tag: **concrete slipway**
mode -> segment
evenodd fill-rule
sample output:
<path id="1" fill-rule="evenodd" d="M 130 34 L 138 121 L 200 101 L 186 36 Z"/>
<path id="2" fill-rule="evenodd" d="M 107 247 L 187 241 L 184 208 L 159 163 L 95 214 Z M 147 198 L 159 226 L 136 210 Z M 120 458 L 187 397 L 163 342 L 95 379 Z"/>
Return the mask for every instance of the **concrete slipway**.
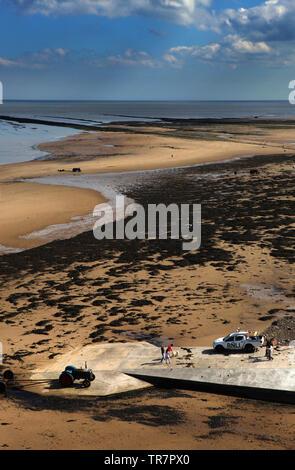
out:
<path id="1" fill-rule="evenodd" d="M 40 393 L 59 395 L 82 396 L 103 396 L 146 388 L 152 385 L 169 386 L 210 392 L 295 403 L 295 346 L 281 347 L 274 351 L 274 361 L 268 361 L 265 357 L 265 347 L 252 354 L 231 354 L 227 356 L 215 354 L 212 349 L 199 347 L 177 347 L 178 356 L 171 358 L 171 364 L 161 364 L 160 348 L 146 342 L 133 343 L 115 343 L 87 346 L 81 349 L 76 349 L 41 367 L 33 372 L 31 379 L 49 379 L 48 383 L 42 384 Z M 86 360 L 88 368 L 92 368 L 96 377 L 89 388 L 81 388 L 81 382 L 75 382 L 72 388 L 61 388 L 57 380 L 60 374 L 68 364 L 83 368 Z"/>

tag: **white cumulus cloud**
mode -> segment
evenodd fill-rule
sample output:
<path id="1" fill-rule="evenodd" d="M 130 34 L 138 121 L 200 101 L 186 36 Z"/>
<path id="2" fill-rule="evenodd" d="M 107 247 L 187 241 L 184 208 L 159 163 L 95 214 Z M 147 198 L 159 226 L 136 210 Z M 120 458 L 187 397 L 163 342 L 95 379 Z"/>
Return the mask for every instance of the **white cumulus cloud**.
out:
<path id="1" fill-rule="evenodd" d="M 110 64 L 116 65 L 117 64 L 125 66 L 144 66 L 153 68 L 159 66 L 159 62 L 151 57 L 146 51 L 135 51 L 131 49 L 127 49 L 123 54 L 108 56 L 105 65 Z"/>
<path id="2" fill-rule="evenodd" d="M 295 0 L 268 0 L 256 6 L 247 9 L 243 8 L 236 9 L 227 9 L 222 12 L 219 17 L 220 26 L 231 30 L 236 33 L 254 40 L 271 41 L 282 41 L 295 39 Z"/>
<path id="3" fill-rule="evenodd" d="M 15 61 L 1 57 L 0 58 L 0 66 L 6 67 L 10 67 L 19 66 L 20 64 L 16 61 Z"/>
<path id="4" fill-rule="evenodd" d="M 262 53 L 267 53 L 267 54 L 271 52 L 271 48 L 264 42 L 257 42 L 255 43 L 251 41 L 245 40 L 244 40 L 240 38 L 233 42 L 232 45 L 233 49 L 234 49 L 239 52 L 243 53 L 258 54 Z"/>
<path id="5" fill-rule="evenodd" d="M 189 46 L 181 45 L 170 48 L 163 58 L 166 62 L 174 66 L 181 66 L 188 60 L 198 60 L 209 63 L 215 64 L 216 62 L 228 64 L 232 67 L 236 67 L 245 62 L 261 60 L 269 61 L 272 56 L 277 54 L 269 45 L 264 42 L 253 42 L 235 35 L 228 35 L 220 40 L 219 43 L 214 43 L 201 46 L 197 45 Z"/>
<path id="6" fill-rule="evenodd" d="M 111 18 L 132 15 L 141 15 L 159 18 L 181 24 L 188 24 L 199 23 L 203 25 L 210 23 L 210 16 L 209 8 L 211 4 L 211 0 L 0 0 L 0 2 L 12 3 L 20 12 L 26 14 L 57 15 L 83 15 L 81 14 L 104 16 Z"/>

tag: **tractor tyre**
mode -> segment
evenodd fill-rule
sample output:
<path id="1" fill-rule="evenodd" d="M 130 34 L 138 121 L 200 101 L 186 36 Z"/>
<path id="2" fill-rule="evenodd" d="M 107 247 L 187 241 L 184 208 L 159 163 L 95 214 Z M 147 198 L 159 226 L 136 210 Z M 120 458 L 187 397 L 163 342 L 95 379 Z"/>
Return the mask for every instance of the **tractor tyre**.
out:
<path id="1" fill-rule="evenodd" d="M 7 395 L 7 389 L 6 384 L 2 381 L 0 381 L 0 395 L 8 396 Z"/>
<path id="2" fill-rule="evenodd" d="M 82 382 L 82 386 L 85 388 L 86 388 L 90 387 L 91 383 L 90 380 L 86 379 Z"/>
<path id="3" fill-rule="evenodd" d="M 13 372 L 10 370 L 6 370 L 3 374 L 3 378 L 7 380 L 13 380 L 14 376 Z"/>
<path id="4" fill-rule="evenodd" d="M 73 385 L 74 380 L 73 375 L 68 372 L 64 371 L 60 374 L 59 378 L 59 382 L 62 387 L 69 387 Z"/>

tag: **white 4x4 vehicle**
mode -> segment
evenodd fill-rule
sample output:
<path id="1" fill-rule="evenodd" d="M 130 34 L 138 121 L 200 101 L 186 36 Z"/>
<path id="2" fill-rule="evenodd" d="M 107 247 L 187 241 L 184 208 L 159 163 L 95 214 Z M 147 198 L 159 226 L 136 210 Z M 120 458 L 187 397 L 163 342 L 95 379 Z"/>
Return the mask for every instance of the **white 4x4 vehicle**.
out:
<path id="1" fill-rule="evenodd" d="M 227 337 L 221 338 L 216 339 L 213 343 L 214 352 L 215 351 L 218 353 L 224 353 L 227 351 L 243 351 L 249 353 L 254 352 L 256 348 L 263 346 L 264 342 L 264 336 L 250 336 L 248 332 L 239 331 L 241 332 L 230 333 Z"/>

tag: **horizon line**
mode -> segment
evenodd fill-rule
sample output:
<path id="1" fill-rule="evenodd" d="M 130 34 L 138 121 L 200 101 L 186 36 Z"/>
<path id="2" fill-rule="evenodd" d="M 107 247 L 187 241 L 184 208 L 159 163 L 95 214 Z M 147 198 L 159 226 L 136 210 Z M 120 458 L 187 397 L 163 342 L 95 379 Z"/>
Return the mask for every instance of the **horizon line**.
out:
<path id="1" fill-rule="evenodd" d="M 46 99 L 38 98 L 30 99 L 14 98 L 9 99 L 4 99 L 3 104 L 11 102 L 47 102 L 222 102 L 283 102 L 288 102 L 288 99 L 243 99 L 235 100 L 225 99 L 221 100 L 193 99 L 57 99 Z"/>

